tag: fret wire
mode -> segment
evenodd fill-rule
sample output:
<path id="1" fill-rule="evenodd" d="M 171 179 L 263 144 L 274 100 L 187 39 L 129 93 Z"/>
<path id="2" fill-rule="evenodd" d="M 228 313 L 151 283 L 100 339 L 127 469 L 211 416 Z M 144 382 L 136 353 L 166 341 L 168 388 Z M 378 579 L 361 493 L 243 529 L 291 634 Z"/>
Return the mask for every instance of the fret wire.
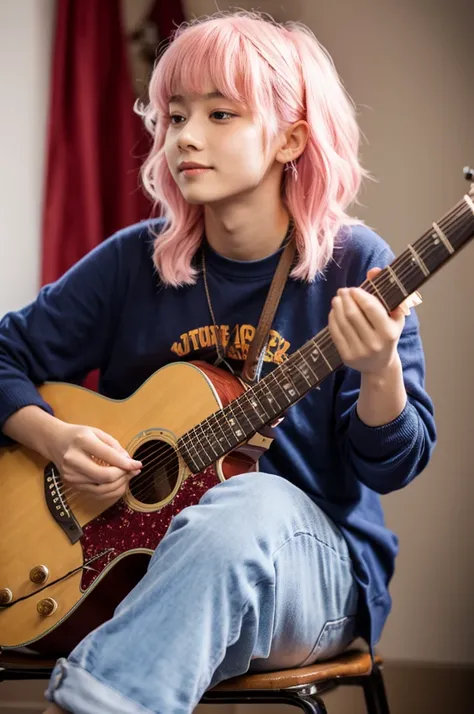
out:
<path id="1" fill-rule="evenodd" d="M 466 194 L 463 198 L 464 199 L 471 210 L 474 215 L 474 203 L 470 195 Z"/>
<path id="2" fill-rule="evenodd" d="M 436 222 L 433 222 L 433 228 L 438 237 L 442 242 L 450 254 L 453 254 L 455 251 L 454 247 L 451 244 L 449 240 L 445 234 L 441 229 Z"/>
<path id="3" fill-rule="evenodd" d="M 212 414 L 206 419 L 212 431 L 214 436 L 217 437 L 216 430 L 212 426 L 211 420 L 214 420 L 222 433 L 230 448 L 232 448 L 239 442 L 235 441 L 233 443 L 227 434 L 221 422 L 222 417 L 226 419 L 226 423 L 229 429 L 230 436 L 235 440 L 236 436 L 231 427 L 227 422 L 227 419 L 224 413 L 225 412 L 225 408 L 219 411 Z M 222 446 L 221 439 L 217 439 L 217 443 L 221 451 L 218 455 L 219 458 L 225 454 L 229 450 Z"/>
<path id="4" fill-rule="evenodd" d="M 221 424 L 220 418 L 223 413 L 223 409 L 217 412 L 216 412 L 208 417 L 209 422 L 210 422 L 211 418 L 220 430 L 223 435 L 224 438 L 227 442 L 230 447 L 231 447 L 235 446 L 230 441 Z M 218 438 L 218 442 L 222 441 Z"/>
<path id="5" fill-rule="evenodd" d="M 399 279 L 396 272 L 395 272 L 393 268 L 389 265 L 387 269 L 400 290 L 405 298 L 408 297 L 408 293 L 405 288 L 403 284 Z"/>
<path id="6" fill-rule="evenodd" d="M 282 363 L 275 369 L 264 378 L 274 383 L 275 386 L 283 396 L 286 402 L 283 406 L 280 402 L 278 398 L 277 401 L 279 406 L 283 411 L 288 405 L 288 403 L 291 403 L 291 399 L 288 398 L 288 394 L 286 392 L 282 387 L 279 379 L 280 375 L 284 377 L 283 365 L 286 363 Z"/>
<path id="7" fill-rule="evenodd" d="M 441 229 L 436 230 L 433 224 L 434 232 L 430 232 L 429 236 L 425 243 L 418 248 L 419 255 L 421 255 L 424 262 L 428 261 L 431 262 L 432 258 L 436 259 L 437 263 L 442 262 L 454 251 L 454 249 Z M 448 256 L 446 254 L 447 251 Z"/>
<path id="8" fill-rule="evenodd" d="M 295 391 L 299 395 L 299 388 L 296 379 L 298 377 L 298 373 L 294 374 L 295 379 L 293 379 L 293 374 L 291 373 L 291 369 L 295 360 L 293 356 L 288 360 L 282 364 L 282 369 L 283 367 L 285 377 L 289 383 L 292 389 L 290 392 L 290 397 L 292 396 L 291 391 Z"/>
<path id="9" fill-rule="evenodd" d="M 303 352 L 304 346 L 304 344 L 300 349 L 301 354 L 302 358 L 305 363 L 316 381 L 316 383 L 320 382 L 320 380 L 317 374 L 313 369 L 310 363 L 305 357 Z"/>
<path id="10" fill-rule="evenodd" d="M 377 294 L 379 298 L 383 303 L 385 306 L 388 311 L 390 309 L 389 308 L 382 294 L 379 290 L 376 283 L 372 279 L 368 279 L 369 284 L 373 287 Z"/>
<path id="11" fill-rule="evenodd" d="M 332 366 L 328 359 L 326 357 L 324 353 L 321 349 L 318 344 L 317 338 L 315 338 L 314 341 L 315 346 L 323 358 L 327 365 L 330 369 L 332 372 Z"/>
<path id="12" fill-rule="evenodd" d="M 425 277 L 429 277 L 430 273 L 430 272 L 425 265 L 419 255 L 411 244 L 410 246 L 409 244 L 408 248 L 412 254 L 414 259 L 419 266 L 421 271 L 424 273 Z"/>
<path id="13" fill-rule="evenodd" d="M 197 461 L 190 451 L 188 444 L 186 447 L 191 456 L 192 467 L 197 466 L 198 469 L 203 468 L 205 468 L 206 464 L 201 454 L 196 448 L 191 439 L 191 444 L 190 444 L 194 449 L 195 450 L 197 459 L 200 460 L 198 461 Z M 199 462 L 201 462 L 201 466 L 199 466 Z"/>
<path id="14" fill-rule="evenodd" d="M 256 385 L 256 389 L 258 388 L 261 392 L 265 388 L 270 396 L 266 397 L 273 412 L 272 418 L 275 418 L 279 412 L 280 408 L 280 405 L 277 399 L 269 388 L 266 378 L 264 378 Z M 276 412 L 274 406 L 276 402 L 278 409 Z"/>
<path id="15" fill-rule="evenodd" d="M 204 428 L 204 427 L 211 432 L 211 436 L 212 434 L 212 430 L 209 425 L 208 420 L 209 418 L 204 419 L 199 425 L 197 425 L 201 430 L 204 437 L 207 441 L 213 452 L 216 457 L 219 457 L 219 452 L 215 449 L 211 440 L 207 434 Z"/>
<path id="16" fill-rule="evenodd" d="M 258 392 L 260 396 L 259 399 L 263 399 L 266 404 L 269 411 L 268 415 L 270 420 L 274 418 L 279 412 L 280 406 L 274 394 L 270 390 L 266 381 L 263 378 L 255 387 L 255 392 Z"/>
<path id="17" fill-rule="evenodd" d="M 303 367 L 300 366 L 301 360 L 299 353 L 295 353 L 291 362 L 291 368 L 293 371 L 294 378 L 293 381 L 297 389 L 299 399 L 308 391 L 308 385 L 312 386 L 312 382 L 304 372 L 304 364 Z"/>
<path id="18" fill-rule="evenodd" d="M 301 369 L 298 364 L 298 360 L 295 360 L 295 368 L 298 369 L 301 374 L 308 385 L 313 386 L 312 383 Z M 304 358 L 301 358 L 306 366 L 308 370 L 309 368 Z"/>
<path id="19" fill-rule="evenodd" d="M 211 463 L 220 456 L 219 452 L 214 447 L 205 430 L 209 430 L 212 437 L 213 433 L 208 422 L 208 417 L 194 427 L 188 433 L 192 441 L 195 438 L 199 447 L 199 452 L 193 442 L 193 446 L 196 452 L 199 456 L 199 458 L 204 467 Z M 201 437 L 204 437 L 215 456 L 211 455 L 203 442 Z M 200 455 L 203 451 L 207 461 Z"/>
<path id="20" fill-rule="evenodd" d="M 212 458 L 210 458 L 206 448 L 202 441 L 198 431 L 200 429 L 204 438 L 206 438 L 203 430 L 202 422 L 195 426 L 191 433 L 192 445 L 202 464 L 206 464 L 212 462 Z"/>
<path id="21" fill-rule="evenodd" d="M 458 208 L 450 214 L 447 218 L 441 219 L 440 224 L 442 228 L 445 232 L 453 228 L 458 231 L 460 225 L 469 213 L 469 219 L 471 214 L 461 202 Z M 407 250 L 404 253 L 396 258 L 390 266 L 397 272 L 399 279 L 405 280 L 406 275 L 414 273 L 407 264 Z M 431 230 L 417 240 L 414 246 L 416 251 L 425 253 L 425 250 L 429 250 L 431 256 L 432 236 Z M 421 284 L 418 278 L 415 284 L 417 288 Z M 447 227 L 442 226 L 442 222 L 446 222 Z M 412 267 L 416 267 L 419 263 L 415 263 Z M 408 290 L 409 293 L 414 290 Z M 380 287 L 379 281 L 377 286 Z M 402 273 L 406 274 L 402 277 Z"/>
<path id="22" fill-rule="evenodd" d="M 292 403 L 292 399 L 284 389 L 277 378 L 281 375 L 285 379 L 285 373 L 283 369 L 284 364 L 281 364 L 277 369 L 272 371 L 268 377 L 273 381 L 285 398 L 287 402 L 285 407 Z"/>
<path id="23" fill-rule="evenodd" d="M 260 405 L 263 411 L 263 412 L 267 418 L 271 418 L 269 414 L 267 414 L 266 410 L 259 398 L 256 387 L 258 384 L 257 382 L 257 385 L 254 385 L 250 390 L 257 401 Z"/>
<path id="24" fill-rule="evenodd" d="M 233 410 L 232 406 L 234 402 L 232 401 L 225 407 L 224 411 L 229 410 L 232 419 L 237 423 L 238 431 L 240 431 L 240 436 L 238 432 L 233 429 L 231 424 L 230 427 L 235 435 L 238 440 L 239 438 L 239 444 L 242 439 L 240 438 L 245 436 L 245 432 L 242 427 Z"/>
<path id="25" fill-rule="evenodd" d="M 461 202 L 459 208 L 451 216 L 445 217 L 438 222 L 441 229 L 446 234 L 454 248 L 456 249 L 462 246 L 464 242 L 462 238 L 462 232 L 467 228 L 469 232 L 468 237 L 474 229 L 474 215 L 472 215 L 468 206 L 463 202 Z"/>
<path id="26" fill-rule="evenodd" d="M 245 392 L 237 398 L 236 402 L 236 406 L 238 406 L 241 412 L 247 421 L 250 425 L 251 429 L 249 433 L 250 433 L 254 430 L 254 426 L 246 411 L 245 410 L 242 402 L 246 399 L 246 392 Z M 247 432 L 245 429 L 244 432 L 247 436 Z"/>

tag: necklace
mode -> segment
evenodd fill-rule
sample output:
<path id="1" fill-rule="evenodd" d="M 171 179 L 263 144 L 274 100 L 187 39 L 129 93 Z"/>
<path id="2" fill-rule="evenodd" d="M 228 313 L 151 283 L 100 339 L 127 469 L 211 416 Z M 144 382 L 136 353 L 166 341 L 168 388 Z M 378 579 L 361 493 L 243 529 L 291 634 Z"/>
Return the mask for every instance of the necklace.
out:
<path id="1" fill-rule="evenodd" d="M 212 304 L 208 283 L 204 248 L 201 246 L 201 264 L 204 286 L 208 308 L 214 328 L 216 337 L 216 347 L 217 357 L 214 363 L 214 367 L 224 363 L 229 370 L 234 376 L 235 371 L 227 361 L 225 357 L 225 349 L 222 343 L 221 336 L 221 332 L 218 328 Z M 284 249 L 293 233 L 294 225 L 292 218 L 290 218 L 289 225 L 284 239 L 279 250 Z"/>

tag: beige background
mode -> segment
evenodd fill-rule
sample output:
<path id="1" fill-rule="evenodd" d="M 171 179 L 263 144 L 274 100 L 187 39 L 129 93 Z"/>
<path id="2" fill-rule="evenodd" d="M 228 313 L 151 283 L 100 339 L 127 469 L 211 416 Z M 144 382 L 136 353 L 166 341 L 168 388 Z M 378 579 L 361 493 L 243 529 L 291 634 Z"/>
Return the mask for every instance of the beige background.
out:
<path id="1" fill-rule="evenodd" d="M 460 170 L 467 163 L 474 163 L 473 25 L 474 3 L 463 0 L 311 0 L 269 0 L 257 4 L 240 0 L 239 7 L 255 7 L 272 13 L 278 19 L 297 19 L 307 23 L 330 51 L 348 89 L 358 105 L 361 126 L 367 138 L 363 148 L 364 163 L 379 181 L 367 185 L 358 214 L 388 240 L 397 253 L 458 201 L 466 189 Z M 472 316 L 474 251 L 472 244 L 425 287 L 420 315 L 428 369 L 428 387 L 435 401 L 440 440 L 432 463 L 411 487 L 383 499 L 388 523 L 400 536 L 401 551 L 392 590 L 395 605 L 379 647 L 389 661 L 474 664 L 472 563 L 474 553 L 472 515 L 474 500 L 471 459 L 472 423 L 472 356 L 474 333 Z M 48 93 L 53 0 L 0 0 L 0 165 L 0 313 L 19 307 L 34 297 L 37 290 L 45 127 Z M 124 0 L 127 22 L 131 27 L 149 0 Z M 186 0 L 187 11 L 198 15 L 216 10 L 214 0 Z M 19 689 L 0 686 L 0 712 L 7 712 L 7 701 L 18 695 Z M 38 688 L 21 687 L 21 698 L 37 701 Z M 330 712 L 355 712 L 356 703 L 338 707 L 337 701 Z M 231 4 L 220 0 L 218 9 L 226 9 Z M 346 691 L 345 702 L 357 702 Z M 23 711 L 34 711 L 32 702 Z M 219 707 L 207 708 L 217 714 Z"/>

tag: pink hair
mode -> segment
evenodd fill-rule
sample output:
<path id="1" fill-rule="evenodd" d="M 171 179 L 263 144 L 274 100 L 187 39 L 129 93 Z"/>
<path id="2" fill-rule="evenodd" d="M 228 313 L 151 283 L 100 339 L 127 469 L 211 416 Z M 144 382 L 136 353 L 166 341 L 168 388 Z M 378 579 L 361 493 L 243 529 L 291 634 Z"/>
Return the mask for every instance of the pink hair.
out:
<path id="1" fill-rule="evenodd" d="M 294 221 L 298 261 L 291 275 L 310 282 L 325 268 L 333 253 L 335 239 L 342 226 L 362 223 L 346 214 L 346 209 L 357 196 L 362 179 L 366 174 L 358 159 L 360 135 L 353 104 L 344 89 L 330 57 L 307 27 L 298 23 L 278 24 L 259 13 L 240 11 L 232 14 L 222 13 L 181 25 L 155 67 L 149 87 L 149 105 L 137 109 L 154 138 L 152 148 L 142 168 L 143 184 L 166 218 L 165 228 L 155 241 L 154 262 L 164 284 L 176 286 L 195 283 L 198 275 L 191 262 L 201 242 L 204 228 L 203 206 L 186 203 L 169 170 L 163 148 L 168 122 L 168 99 L 173 94 L 204 93 L 206 80 L 224 95 L 246 105 L 262 128 L 265 151 L 277 134 L 296 121 L 304 118 L 310 126 L 309 140 L 303 153 L 282 178 L 282 197 Z"/>

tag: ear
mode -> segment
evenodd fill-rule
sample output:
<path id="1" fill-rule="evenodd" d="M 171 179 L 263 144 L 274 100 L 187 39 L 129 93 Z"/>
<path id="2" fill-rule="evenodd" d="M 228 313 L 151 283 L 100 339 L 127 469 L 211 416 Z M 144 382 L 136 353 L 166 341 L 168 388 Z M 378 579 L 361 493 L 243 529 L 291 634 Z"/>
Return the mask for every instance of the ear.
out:
<path id="1" fill-rule="evenodd" d="M 276 161 L 283 164 L 296 160 L 303 152 L 309 138 L 309 124 L 304 120 L 299 120 L 293 124 L 282 134 L 280 146 L 275 157 Z"/>

